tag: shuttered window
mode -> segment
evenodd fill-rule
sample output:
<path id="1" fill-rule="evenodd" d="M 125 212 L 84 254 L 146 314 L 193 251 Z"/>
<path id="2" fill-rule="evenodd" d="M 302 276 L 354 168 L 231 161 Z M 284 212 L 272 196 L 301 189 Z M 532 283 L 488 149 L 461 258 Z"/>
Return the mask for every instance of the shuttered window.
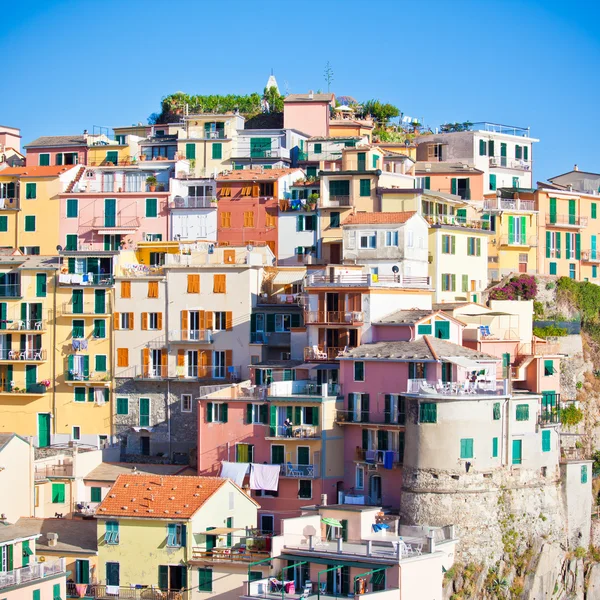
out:
<path id="1" fill-rule="evenodd" d="M 61 503 L 65 502 L 65 483 L 52 483 L 52 504 Z"/>
<path id="2" fill-rule="evenodd" d="M 8 217 L 4 215 L 0 216 L 0 232 L 8 232 Z"/>
<path id="3" fill-rule="evenodd" d="M 159 297 L 158 292 L 158 282 L 156 281 L 152 281 L 148 282 L 148 298 L 157 298 Z"/>
<path id="4" fill-rule="evenodd" d="M 220 143 L 213 143 L 212 146 L 212 159 L 222 159 L 222 144 Z"/>
<path id="5" fill-rule="evenodd" d="M 371 184 L 370 179 L 361 179 L 360 182 L 360 196 L 363 197 L 369 197 L 371 194 Z"/>
<path id="6" fill-rule="evenodd" d="M 500 402 L 496 402 L 493 406 L 493 420 L 500 420 L 501 416 Z"/>
<path id="7" fill-rule="evenodd" d="M 243 226 L 246 227 L 254 227 L 254 212 L 252 211 L 245 211 L 244 213 L 244 217 Z"/>
<path id="8" fill-rule="evenodd" d="M 127 367 L 129 366 L 128 355 L 128 348 L 118 348 L 117 351 L 117 366 L 120 367 Z"/>
<path id="9" fill-rule="evenodd" d="M 196 145 L 193 143 L 187 143 L 186 146 L 186 159 L 190 160 L 191 159 L 195 159 L 196 157 Z"/>
<path id="10" fill-rule="evenodd" d="M 551 449 L 551 433 L 550 429 L 543 429 L 542 432 L 542 452 L 549 452 Z"/>
<path id="11" fill-rule="evenodd" d="M 473 438 L 464 438 L 460 440 L 460 459 L 473 459 Z"/>
<path id="12" fill-rule="evenodd" d="M 419 407 L 419 423 L 437 423 L 437 403 L 432 403 L 422 402 Z"/>
<path id="13" fill-rule="evenodd" d="M 230 228 L 231 226 L 231 212 L 221 212 L 221 227 L 224 228 Z"/>
<path id="14" fill-rule="evenodd" d="M 35 232 L 36 230 L 36 216 L 32 215 L 27 215 L 29 216 L 25 216 L 25 232 Z"/>
<path id="15" fill-rule="evenodd" d="M 200 293 L 200 274 L 187 274 L 187 293 Z"/>
<path id="16" fill-rule="evenodd" d="M 226 293 L 226 274 L 214 274 L 213 277 L 213 293 Z"/>
<path id="17" fill-rule="evenodd" d="M 156 198 L 147 198 L 145 201 L 145 214 L 146 218 L 156 218 L 158 215 L 158 202 Z"/>
<path id="18" fill-rule="evenodd" d="M 212 568 L 198 568 L 198 590 L 202 592 L 213 592 L 212 583 Z"/>
<path id="19" fill-rule="evenodd" d="M 122 281 L 120 285 L 120 292 L 121 298 L 131 298 L 131 282 L 129 281 Z"/>
<path id="20" fill-rule="evenodd" d="M 528 421 L 529 419 L 529 405 L 527 404 L 516 405 L 516 420 L 519 421 Z"/>
<path id="21" fill-rule="evenodd" d="M 129 401 L 127 397 L 118 397 L 117 400 L 117 415 L 128 415 L 129 413 Z"/>
<path id="22" fill-rule="evenodd" d="M 35 183 L 26 183 L 26 199 L 36 199 L 37 195 L 37 184 Z"/>
<path id="23" fill-rule="evenodd" d="M 493 458 L 497 458 L 498 456 L 498 437 L 494 437 L 492 440 L 492 456 Z"/>
<path id="24" fill-rule="evenodd" d="M 581 468 L 581 482 L 582 484 L 586 484 L 588 480 L 588 469 L 587 465 L 582 465 Z"/>

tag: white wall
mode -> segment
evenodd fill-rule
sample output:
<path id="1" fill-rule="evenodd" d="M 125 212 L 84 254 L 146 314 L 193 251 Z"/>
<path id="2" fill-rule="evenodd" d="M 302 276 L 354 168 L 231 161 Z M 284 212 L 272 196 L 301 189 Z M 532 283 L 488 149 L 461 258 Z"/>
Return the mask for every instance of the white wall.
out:
<path id="1" fill-rule="evenodd" d="M 171 218 L 169 239 L 198 240 L 217 241 L 217 210 L 215 204 L 215 208 L 182 210 L 172 211 L 170 217 Z"/>
<path id="2" fill-rule="evenodd" d="M 296 248 L 300 246 L 304 247 L 317 246 L 319 221 L 319 218 L 313 219 L 317 222 L 315 231 L 298 231 L 298 215 L 314 215 L 315 212 L 297 211 L 295 212 L 280 212 L 278 218 L 278 265 L 304 265 L 303 261 L 298 261 L 296 253 Z"/>

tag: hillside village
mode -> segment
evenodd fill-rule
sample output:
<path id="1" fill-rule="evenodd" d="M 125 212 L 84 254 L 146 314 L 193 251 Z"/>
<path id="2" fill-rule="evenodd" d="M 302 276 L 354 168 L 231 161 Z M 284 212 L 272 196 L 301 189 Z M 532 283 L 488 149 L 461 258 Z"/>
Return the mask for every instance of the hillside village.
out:
<path id="1" fill-rule="evenodd" d="M 599 286 L 600 174 L 569 168 L 546 181 L 534 180 L 535 133 L 524 127 L 487 122 L 426 125 L 377 100 L 365 102 L 319 90 L 282 95 L 272 74 L 261 96 L 167 96 L 149 122 L 46 136 L 22 144 L 19 128 L 0 126 L 0 463 L 0 592 L 2 600 L 115 599 L 152 600 L 349 598 L 366 600 L 600 598 L 600 290 Z"/>

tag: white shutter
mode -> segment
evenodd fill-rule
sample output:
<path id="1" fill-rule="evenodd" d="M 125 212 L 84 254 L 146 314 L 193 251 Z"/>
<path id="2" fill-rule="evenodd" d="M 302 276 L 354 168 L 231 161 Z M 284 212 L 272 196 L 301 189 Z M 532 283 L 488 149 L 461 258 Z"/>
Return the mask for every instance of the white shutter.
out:
<path id="1" fill-rule="evenodd" d="M 347 248 L 353 251 L 356 247 L 356 231 L 352 230 L 347 232 L 347 238 L 346 236 L 347 244 Z"/>

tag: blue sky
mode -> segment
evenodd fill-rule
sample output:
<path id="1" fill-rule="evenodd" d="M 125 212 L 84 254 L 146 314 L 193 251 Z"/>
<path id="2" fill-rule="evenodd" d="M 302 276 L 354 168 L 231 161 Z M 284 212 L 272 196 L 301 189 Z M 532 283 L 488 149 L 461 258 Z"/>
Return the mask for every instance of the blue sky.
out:
<path id="1" fill-rule="evenodd" d="M 262 90 L 272 67 L 282 90 L 299 93 L 327 87 L 322 74 L 329 59 L 334 72 L 333 92 L 360 100 L 377 98 L 397 105 L 405 114 L 424 119 L 425 123 L 436 127 L 446 121 L 482 120 L 527 127 L 541 140 L 534 150 L 534 179 L 541 180 L 571 169 L 576 162 L 582 170 L 600 171 L 598 96 L 600 92 L 600 9 L 596 2 L 471 0 L 405 2 L 401 0 L 335 0 L 187 1 L 123 0 L 22 1 L 3 4 L 0 50 L 2 57 L 3 87 L 0 97 L 0 123 L 22 128 L 24 144 L 39 135 L 78 133 L 95 125 L 112 126 L 144 121 L 159 108 L 161 96 L 180 90 L 190 93 L 248 93 Z"/>

